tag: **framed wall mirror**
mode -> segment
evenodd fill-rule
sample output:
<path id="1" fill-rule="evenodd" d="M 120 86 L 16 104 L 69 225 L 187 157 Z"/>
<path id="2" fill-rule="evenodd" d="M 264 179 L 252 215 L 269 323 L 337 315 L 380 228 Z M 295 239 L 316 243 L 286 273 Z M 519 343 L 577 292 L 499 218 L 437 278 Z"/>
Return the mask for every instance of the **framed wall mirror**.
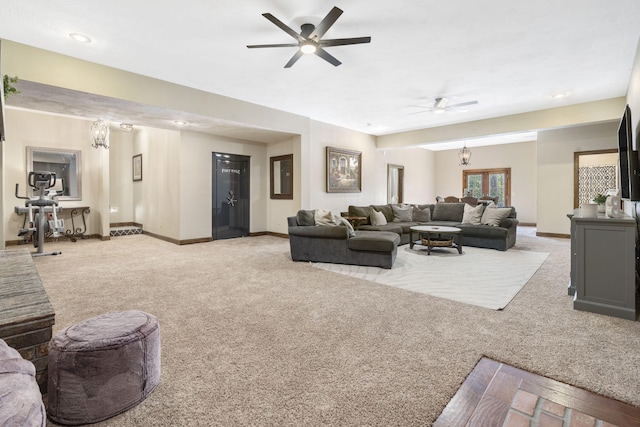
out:
<path id="1" fill-rule="evenodd" d="M 293 199 L 293 154 L 289 154 L 287 155 L 271 157 L 270 160 L 270 199 Z"/>
<path id="2" fill-rule="evenodd" d="M 403 203 L 403 190 L 404 170 L 404 166 L 391 164 L 388 164 L 387 177 L 388 191 L 388 195 L 387 199 L 388 203 Z"/>
<path id="3" fill-rule="evenodd" d="M 57 191 L 60 200 L 82 200 L 81 169 L 81 152 L 78 150 L 62 150 L 50 148 L 27 147 L 27 173 L 33 171 L 56 172 L 56 183 L 53 189 Z M 38 196 L 32 189 L 33 194 L 32 197 Z"/>

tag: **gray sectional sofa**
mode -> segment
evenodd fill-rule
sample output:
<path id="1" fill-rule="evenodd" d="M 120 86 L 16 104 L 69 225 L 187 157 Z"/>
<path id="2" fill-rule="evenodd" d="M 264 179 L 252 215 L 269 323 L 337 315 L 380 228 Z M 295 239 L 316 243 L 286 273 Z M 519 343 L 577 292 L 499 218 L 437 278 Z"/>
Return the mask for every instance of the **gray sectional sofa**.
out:
<path id="1" fill-rule="evenodd" d="M 348 211 L 341 214 L 345 216 L 365 218 L 355 231 L 345 220 L 341 225 L 316 225 L 313 210 L 299 210 L 296 216 L 287 218 L 291 257 L 295 261 L 323 262 L 392 268 L 397 254 L 398 245 L 409 243 L 411 226 L 420 225 L 455 226 L 462 230 L 463 246 L 472 246 L 502 250 L 506 250 L 515 244 L 517 223 L 516 212 L 513 207 L 500 209 L 502 216 L 509 214 L 504 218 L 493 218 L 494 225 L 465 223 L 471 216 L 465 216 L 465 203 L 440 203 L 421 205 L 392 205 L 350 206 Z M 372 216 L 380 217 L 381 212 L 387 224 L 377 225 L 372 224 Z M 484 218 L 476 216 L 473 222 L 477 222 Z M 480 214 L 484 214 L 483 207 L 478 209 Z"/>
<path id="2" fill-rule="evenodd" d="M 394 232 L 400 236 L 402 245 L 408 243 L 410 238 L 410 227 L 416 225 L 453 226 L 462 229 L 463 246 L 470 246 L 494 249 L 505 251 L 516 244 L 516 234 L 518 222 L 516 210 L 512 207 L 502 209 L 511 209 L 507 217 L 500 220 L 498 225 L 477 224 L 463 223 L 463 219 L 465 211 L 465 203 L 435 203 L 437 204 L 407 205 L 412 207 L 414 213 L 411 220 L 398 220 L 398 208 L 404 205 L 391 204 L 364 206 L 349 206 L 348 211 L 342 215 L 353 217 L 357 216 L 367 218 L 359 225 L 359 230 L 382 232 Z M 387 224 L 382 225 L 372 225 L 372 216 L 374 211 L 383 213 Z M 416 213 L 421 209 L 420 217 L 416 219 Z M 479 209 L 483 211 L 487 208 L 483 206 Z"/>

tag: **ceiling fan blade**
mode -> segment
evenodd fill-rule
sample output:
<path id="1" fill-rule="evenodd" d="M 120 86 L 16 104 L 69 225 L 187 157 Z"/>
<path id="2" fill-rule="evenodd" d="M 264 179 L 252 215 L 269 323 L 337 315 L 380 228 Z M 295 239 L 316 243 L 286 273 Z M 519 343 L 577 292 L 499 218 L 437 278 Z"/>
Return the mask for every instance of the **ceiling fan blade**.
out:
<path id="1" fill-rule="evenodd" d="M 318 47 L 315 53 L 315 54 L 319 56 L 330 63 L 335 66 L 337 66 L 341 65 L 341 62 L 330 54 L 320 47 Z"/>
<path id="2" fill-rule="evenodd" d="M 254 45 L 247 45 L 247 48 L 265 48 L 284 47 L 297 47 L 300 45 L 296 43 L 290 43 L 288 44 L 274 44 Z"/>
<path id="3" fill-rule="evenodd" d="M 324 35 L 340 16 L 343 12 L 342 10 L 334 6 L 332 9 L 315 28 L 313 32 L 309 36 L 310 40 L 311 39 L 319 40 Z"/>
<path id="4" fill-rule="evenodd" d="M 291 58 L 284 67 L 285 68 L 290 68 L 305 54 L 300 50 L 298 50 Z"/>
<path id="5" fill-rule="evenodd" d="M 320 40 L 318 43 L 322 46 L 332 46 L 349 45 L 354 44 L 371 43 L 371 37 L 358 37 L 356 38 L 348 38 L 334 39 Z"/>
<path id="6" fill-rule="evenodd" d="M 262 15 L 295 39 L 299 41 L 305 41 L 306 39 L 299 34 L 281 21 L 271 14 L 269 13 L 263 13 Z"/>
<path id="7" fill-rule="evenodd" d="M 471 101 L 467 102 L 450 105 L 447 107 L 445 108 L 454 108 L 471 105 L 478 104 L 478 101 Z"/>

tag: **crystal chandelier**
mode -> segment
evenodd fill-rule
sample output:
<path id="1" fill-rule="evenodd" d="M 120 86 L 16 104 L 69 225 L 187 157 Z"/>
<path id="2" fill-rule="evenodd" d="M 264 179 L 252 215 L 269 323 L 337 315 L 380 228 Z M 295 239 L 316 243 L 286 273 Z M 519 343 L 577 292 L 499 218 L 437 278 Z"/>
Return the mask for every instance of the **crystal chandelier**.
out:
<path id="1" fill-rule="evenodd" d="M 463 148 L 459 151 L 458 155 L 460 160 L 460 166 L 466 166 L 470 164 L 471 153 L 470 149 L 466 147 L 466 143 Z"/>
<path id="2" fill-rule="evenodd" d="M 91 146 L 95 148 L 104 147 L 105 149 L 109 149 L 108 141 L 109 135 L 109 127 L 107 123 L 101 120 L 98 120 L 92 124 L 91 128 L 91 132 L 93 137 L 94 142 Z"/>

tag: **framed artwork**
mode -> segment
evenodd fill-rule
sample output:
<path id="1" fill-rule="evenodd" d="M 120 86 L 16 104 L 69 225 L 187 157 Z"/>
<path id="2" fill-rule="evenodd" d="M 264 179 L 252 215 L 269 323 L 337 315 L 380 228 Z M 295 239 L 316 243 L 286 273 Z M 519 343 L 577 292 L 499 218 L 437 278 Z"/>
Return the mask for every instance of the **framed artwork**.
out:
<path id="1" fill-rule="evenodd" d="M 326 147 L 327 186 L 326 191 L 329 193 L 344 193 L 361 192 L 361 164 L 362 152 L 331 147 Z"/>
<path id="2" fill-rule="evenodd" d="M 142 154 L 139 154 L 132 157 L 132 175 L 133 181 L 141 181 L 142 179 Z"/>

